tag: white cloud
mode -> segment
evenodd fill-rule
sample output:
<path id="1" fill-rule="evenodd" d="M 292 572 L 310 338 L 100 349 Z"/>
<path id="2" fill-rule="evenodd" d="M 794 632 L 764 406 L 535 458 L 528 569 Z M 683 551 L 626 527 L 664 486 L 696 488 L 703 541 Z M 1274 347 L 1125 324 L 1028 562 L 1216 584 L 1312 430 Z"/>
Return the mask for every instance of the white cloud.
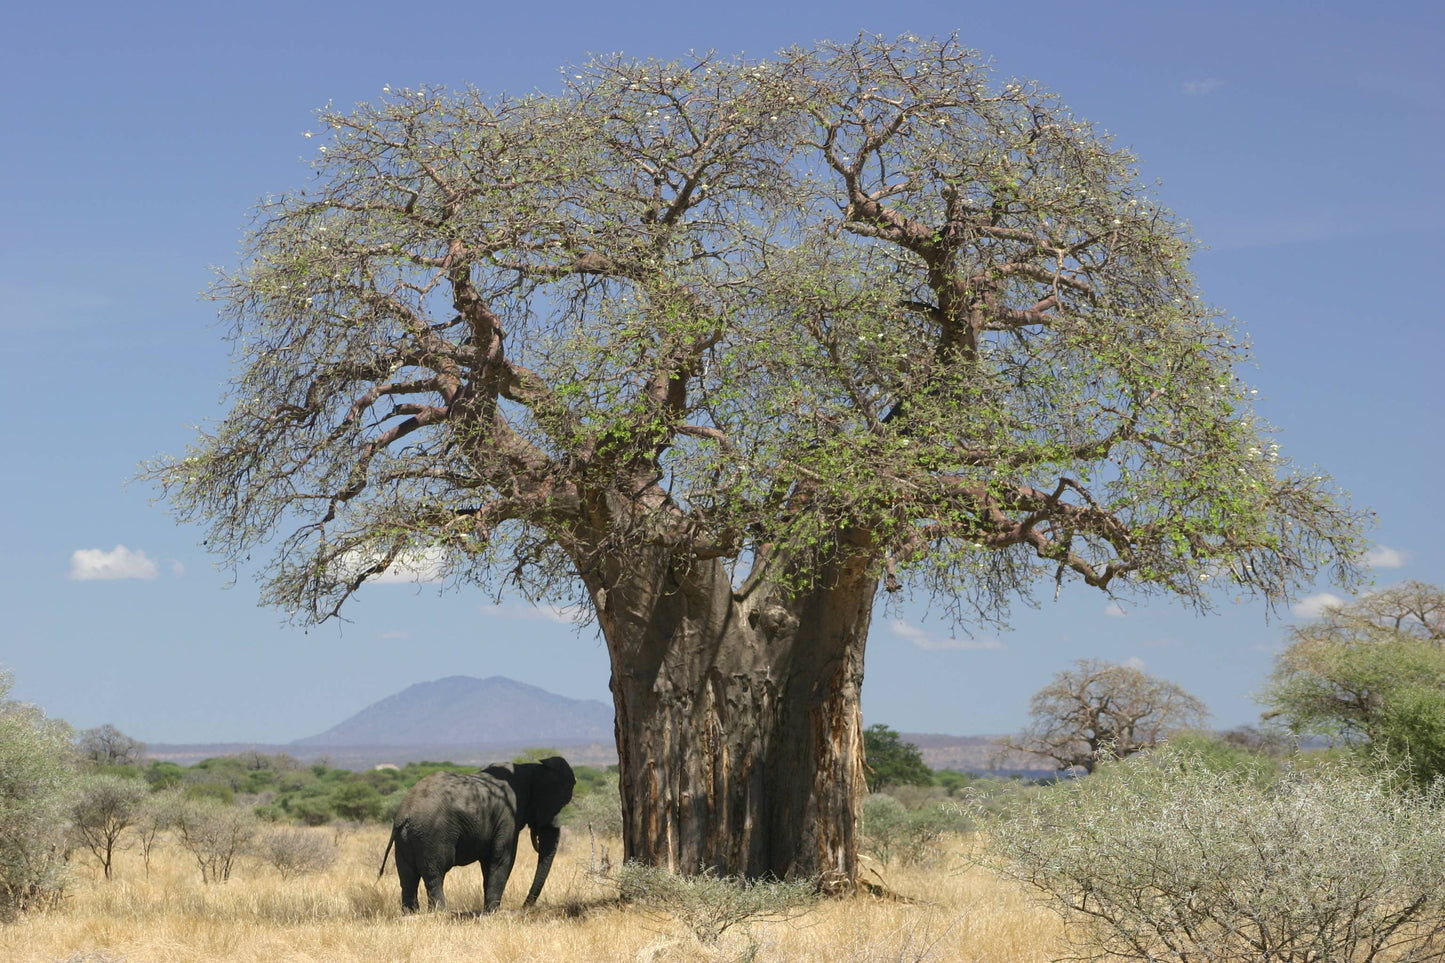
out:
<path id="1" fill-rule="evenodd" d="M 1147 663 L 1142 658 L 1135 656 L 1125 660 L 1122 665 L 1142 672 L 1146 669 Z"/>
<path id="2" fill-rule="evenodd" d="M 1112 617 L 1120 618 L 1128 616 L 1126 610 L 1116 601 L 1111 601 L 1106 606 L 1104 610 L 1104 615 Z"/>
<path id="3" fill-rule="evenodd" d="M 1408 556 L 1402 551 L 1382 545 L 1376 545 L 1367 552 L 1364 560 L 1366 565 L 1375 568 L 1397 569 L 1405 566 Z"/>
<path id="4" fill-rule="evenodd" d="M 444 577 L 445 554 L 441 549 L 431 548 L 402 555 L 383 572 L 367 579 L 367 584 L 412 584 L 441 581 Z M 364 559 L 371 563 L 380 559 L 376 554 L 365 555 L 358 549 L 344 555 L 341 561 L 348 579 L 364 569 Z"/>
<path id="5" fill-rule="evenodd" d="M 1299 617 L 1310 618 L 1315 618 L 1324 614 L 1327 609 L 1340 607 L 1345 604 L 1343 599 L 1331 593 L 1326 592 L 1306 597 L 1291 607 L 1292 613 Z"/>
<path id="6" fill-rule="evenodd" d="M 1215 92 L 1223 86 L 1224 82 L 1215 78 L 1206 78 L 1185 81 L 1182 88 L 1184 93 L 1191 96 L 1202 96 Z"/>
<path id="7" fill-rule="evenodd" d="M 478 611 L 485 616 L 527 621 L 548 621 L 560 624 L 575 625 L 585 620 L 590 613 L 578 606 L 559 607 L 545 604 L 537 605 L 522 603 L 507 603 L 500 605 L 479 606 Z"/>
<path id="8" fill-rule="evenodd" d="M 180 561 L 172 559 L 169 561 L 172 574 L 175 578 L 180 578 L 184 576 L 185 572 L 185 567 Z"/>
<path id="9" fill-rule="evenodd" d="M 155 579 L 158 574 L 157 564 L 142 551 L 133 551 L 122 545 L 118 545 L 109 552 L 99 549 L 83 549 L 72 552 L 69 578 L 77 581 L 136 579 Z"/>
<path id="10" fill-rule="evenodd" d="M 908 642 L 922 649 L 930 651 L 949 650 L 996 650 L 1005 648 L 1004 643 L 990 637 L 956 638 L 938 639 L 916 626 L 899 619 L 889 623 L 894 633 Z"/>

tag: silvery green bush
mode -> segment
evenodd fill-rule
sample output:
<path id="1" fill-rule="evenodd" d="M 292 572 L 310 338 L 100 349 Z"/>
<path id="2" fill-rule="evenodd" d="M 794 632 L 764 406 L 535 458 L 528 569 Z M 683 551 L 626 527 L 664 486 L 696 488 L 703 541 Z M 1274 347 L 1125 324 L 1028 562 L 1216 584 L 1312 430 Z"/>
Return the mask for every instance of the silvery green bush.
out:
<path id="1" fill-rule="evenodd" d="M 621 838 L 623 830 L 620 796 L 617 776 L 610 775 L 591 791 L 584 794 L 575 795 L 566 813 L 566 821 L 580 828 L 587 828 L 598 837 L 606 839 Z"/>
<path id="2" fill-rule="evenodd" d="M 955 805 L 935 802 L 911 809 L 891 794 L 871 793 L 863 799 L 864 852 L 886 866 L 896 859 L 906 865 L 924 865 L 939 860 L 944 852 L 939 846 L 946 835 L 966 831 L 971 825 L 968 815 Z"/>
<path id="3" fill-rule="evenodd" d="M 74 780 L 70 729 L 63 722 L 48 719 L 37 707 L 6 699 L 12 684 L 12 675 L 0 669 L 0 922 L 8 921 L 19 911 L 52 904 L 62 894 L 66 880 L 65 859 L 67 854 L 65 809 Z"/>
<path id="4" fill-rule="evenodd" d="M 1240 963 L 1408 963 L 1445 958 L 1445 797 L 1439 784 L 1427 790 L 1414 789 L 1407 778 L 1325 766 L 1263 785 L 1245 771 L 1209 769 L 1196 754 L 1167 749 L 1111 763 L 1094 776 L 1064 782 L 1036 795 L 1023 812 L 990 825 L 990 860 L 1003 875 L 1026 885 L 1070 922 L 1066 930 L 1081 959 Z"/>

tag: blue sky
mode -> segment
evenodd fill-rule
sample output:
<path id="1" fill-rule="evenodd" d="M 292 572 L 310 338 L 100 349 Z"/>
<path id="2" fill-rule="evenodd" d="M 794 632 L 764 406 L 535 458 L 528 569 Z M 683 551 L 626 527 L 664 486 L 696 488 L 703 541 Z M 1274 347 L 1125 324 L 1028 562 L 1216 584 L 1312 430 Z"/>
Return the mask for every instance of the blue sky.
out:
<path id="1" fill-rule="evenodd" d="M 493 91 L 552 90 L 559 66 L 597 51 L 673 57 L 691 49 L 763 55 L 786 45 L 872 33 L 952 34 L 995 59 L 998 78 L 1035 77 L 1139 154 L 1163 201 L 1190 220 L 1207 248 L 1194 265 L 1207 297 L 1241 322 L 1255 344 L 1253 380 L 1285 451 L 1302 464 L 1318 463 L 1378 517 L 1375 579 L 1445 582 L 1445 518 L 1435 493 L 1445 465 L 1440 384 L 1445 343 L 1437 284 L 1445 258 L 1445 12 L 1438 3 L 886 3 L 823 2 L 460 4 L 429 8 L 375 3 L 277 4 L 31 4 L 7 12 L 0 82 L 0 338 L 5 360 L 0 396 L 10 427 L 0 480 L 0 663 L 16 674 L 15 694 L 83 728 L 108 722 L 149 742 L 285 741 L 315 733 L 407 684 L 453 674 L 510 676 L 570 696 L 608 700 L 606 655 L 599 640 L 523 603 L 400 583 L 367 587 L 348 613 L 353 621 L 302 631 L 257 604 L 254 584 L 226 586 L 192 529 L 177 528 L 144 484 L 126 484 L 141 460 L 184 447 L 193 425 L 214 417 L 230 364 L 212 306 L 199 298 L 214 266 L 231 265 L 253 202 L 304 182 L 313 108 L 377 98 L 384 85 L 471 84 Z M 1165 601 L 1120 607 L 1080 586 L 1056 601 L 1041 586 L 1040 609 L 1016 608 L 1009 633 L 956 634 L 918 605 L 875 614 L 864 692 L 865 719 L 908 731 L 996 733 L 1021 725 L 1029 695 L 1077 657 L 1135 660 L 1205 699 L 1221 727 L 1255 720 L 1251 700 L 1294 613 L 1267 622 L 1262 608 L 1221 598 L 1218 612 L 1201 618 Z"/>

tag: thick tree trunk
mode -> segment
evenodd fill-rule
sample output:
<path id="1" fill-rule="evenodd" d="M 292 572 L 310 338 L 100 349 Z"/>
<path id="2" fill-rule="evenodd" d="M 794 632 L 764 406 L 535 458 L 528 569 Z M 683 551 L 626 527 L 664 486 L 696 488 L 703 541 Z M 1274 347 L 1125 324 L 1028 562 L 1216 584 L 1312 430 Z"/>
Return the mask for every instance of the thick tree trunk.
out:
<path id="1" fill-rule="evenodd" d="M 849 885 L 857 874 L 857 832 L 864 786 L 860 702 L 865 647 L 876 583 L 863 559 L 840 562 L 805 593 L 791 593 L 777 583 L 756 584 L 743 596 L 734 593 L 725 562 L 678 559 L 660 551 L 643 563 L 625 569 L 618 563 L 588 578 L 611 656 L 627 858 L 689 874 L 705 869 L 751 877 L 801 878 L 822 876 L 829 885 Z"/>

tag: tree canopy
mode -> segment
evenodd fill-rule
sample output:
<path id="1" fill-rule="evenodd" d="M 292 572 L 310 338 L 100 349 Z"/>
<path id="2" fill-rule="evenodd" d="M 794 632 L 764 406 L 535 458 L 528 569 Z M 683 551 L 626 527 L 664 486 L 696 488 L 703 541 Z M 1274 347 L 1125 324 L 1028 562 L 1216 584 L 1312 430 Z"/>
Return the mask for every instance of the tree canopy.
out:
<path id="1" fill-rule="evenodd" d="M 308 620 L 329 617 L 363 581 L 397 561 L 438 565 L 461 579 L 510 580 L 538 596 L 571 592 L 579 538 L 600 498 L 626 501 L 635 511 L 607 513 L 607 551 L 643 540 L 758 567 L 784 553 L 801 579 L 840 530 L 862 533 L 889 574 L 990 612 L 1029 583 L 1040 560 L 1055 575 L 1113 589 L 1124 582 L 1202 602 L 1210 579 L 1283 596 L 1321 560 L 1348 557 L 1351 520 L 1316 473 L 1291 470 L 1250 408 L 1251 391 L 1235 372 L 1245 345 L 1194 288 L 1186 228 L 1139 182 L 1133 159 L 1032 82 L 992 84 L 982 59 L 953 41 L 861 39 L 754 61 L 704 56 L 674 63 L 610 57 L 574 69 L 560 94 L 516 97 L 429 88 L 392 90 L 383 101 L 319 113 L 324 140 L 312 185 L 261 205 L 240 267 L 215 285 L 241 363 L 224 420 L 158 473 L 181 516 L 208 524 L 211 547 L 237 562 L 276 534 L 265 597 Z"/>
<path id="2" fill-rule="evenodd" d="M 83 730 L 78 734 L 76 746 L 81 758 L 94 766 L 136 765 L 144 758 L 146 747 L 145 743 L 128 736 L 109 723 L 99 727 Z"/>
<path id="3" fill-rule="evenodd" d="M 1031 698 L 1028 727 L 1008 747 L 1052 759 L 1060 769 L 1079 768 L 1092 773 L 1103 753 L 1119 758 L 1157 746 L 1172 733 L 1202 726 L 1209 713 L 1204 703 L 1176 684 L 1157 678 L 1136 667 L 1097 660 L 1079 660 L 1069 669 L 1059 672 Z"/>
<path id="4" fill-rule="evenodd" d="M 877 792 L 896 785 L 933 785 L 933 773 L 924 760 L 918 745 L 903 740 L 899 733 L 884 724 L 869 725 L 863 734 L 866 762 L 869 773 L 867 781 L 870 791 Z"/>
<path id="5" fill-rule="evenodd" d="M 1326 609 L 1318 618 L 1289 628 L 1290 645 L 1276 657 L 1274 669 L 1260 698 L 1268 707 L 1266 717 L 1280 720 L 1295 732 L 1339 738 L 1385 756 L 1386 761 L 1396 764 L 1408 761 L 1416 778 L 1426 783 L 1445 772 L 1445 589 L 1416 581 L 1408 581 Z"/>
<path id="6" fill-rule="evenodd" d="M 324 109 L 313 182 L 260 205 L 240 263 L 214 286 L 238 359 L 226 414 L 183 455 L 153 466 L 179 517 L 205 525 L 209 546 L 238 568 L 263 547 L 262 598 L 309 622 L 331 618 L 368 579 L 397 568 L 568 603 L 596 616 L 611 655 L 629 858 L 754 875 L 856 870 L 853 835 L 863 786 L 859 693 L 870 613 L 879 587 L 929 595 L 959 620 L 998 619 L 1040 579 L 1171 595 L 1204 607 L 1215 584 L 1278 601 L 1328 567 L 1347 585 L 1355 578 L 1359 520 L 1317 471 L 1298 471 L 1280 456 L 1236 371 L 1246 346 L 1195 288 L 1187 229 L 1139 180 L 1134 160 L 1036 83 L 992 81 L 987 63 L 956 41 L 864 36 L 753 60 L 704 54 L 670 62 L 607 56 L 567 70 L 560 92 L 513 96 L 432 88 L 398 89 L 349 111 Z"/>

